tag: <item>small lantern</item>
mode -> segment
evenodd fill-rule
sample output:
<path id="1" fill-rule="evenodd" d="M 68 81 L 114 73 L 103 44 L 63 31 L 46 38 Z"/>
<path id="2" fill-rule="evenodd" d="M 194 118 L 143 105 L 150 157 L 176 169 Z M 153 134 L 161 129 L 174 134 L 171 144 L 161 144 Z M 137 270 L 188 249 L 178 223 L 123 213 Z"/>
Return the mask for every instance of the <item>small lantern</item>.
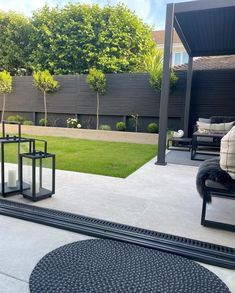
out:
<path id="1" fill-rule="evenodd" d="M 1 188 L 0 192 L 4 198 L 9 195 L 16 194 L 20 192 L 19 171 L 19 154 L 22 152 L 26 152 L 31 150 L 31 143 L 30 139 L 24 138 L 21 137 L 21 124 L 16 122 L 3 121 L 2 126 L 2 133 L 3 137 L 0 138 L 0 157 L 1 163 L 0 161 L 1 166 L 0 171 L 0 188 Z M 18 127 L 18 136 L 10 136 L 6 134 L 5 129 L 5 124 L 16 124 Z M 23 183 L 22 186 L 23 189 L 27 188 L 27 185 Z"/>
<path id="2" fill-rule="evenodd" d="M 43 140 L 30 139 L 33 143 L 33 151 L 31 152 L 20 154 L 20 181 L 21 189 L 20 191 L 23 196 L 33 201 L 37 201 L 49 197 L 55 193 L 55 155 L 53 154 L 47 153 L 47 142 Z M 44 151 L 36 151 L 35 146 L 37 141 L 40 141 L 44 143 Z M 24 187 L 25 183 L 29 186 L 26 190 Z"/>

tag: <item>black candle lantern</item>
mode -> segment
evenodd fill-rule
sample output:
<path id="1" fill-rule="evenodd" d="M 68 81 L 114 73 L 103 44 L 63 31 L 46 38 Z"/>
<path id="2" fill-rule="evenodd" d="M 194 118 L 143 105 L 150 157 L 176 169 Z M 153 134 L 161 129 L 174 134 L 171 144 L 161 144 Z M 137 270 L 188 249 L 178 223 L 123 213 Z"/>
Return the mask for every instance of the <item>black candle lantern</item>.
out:
<path id="1" fill-rule="evenodd" d="M 36 201 L 49 197 L 55 193 L 55 155 L 47 152 L 47 142 L 43 140 L 39 140 L 31 139 L 33 147 L 33 151 L 28 153 L 20 154 L 20 183 L 21 187 L 20 191 L 23 196 L 31 200 Z M 38 141 L 44 142 L 44 151 L 37 151 L 35 146 Z M 25 183 L 29 186 L 26 190 L 24 187 Z"/>
<path id="2" fill-rule="evenodd" d="M 4 198 L 9 195 L 18 193 L 20 192 L 19 169 L 19 153 L 24 152 L 31 151 L 31 140 L 26 138 L 21 138 L 21 124 L 16 122 L 3 121 L 2 126 L 2 136 L 0 139 L 0 161 L 1 159 L 0 178 L 1 182 L 0 187 L 1 188 L 0 192 Z M 18 127 L 18 136 L 9 136 L 5 131 L 5 124 L 16 124 Z M 28 187 L 24 182 L 21 187 L 24 189 Z"/>

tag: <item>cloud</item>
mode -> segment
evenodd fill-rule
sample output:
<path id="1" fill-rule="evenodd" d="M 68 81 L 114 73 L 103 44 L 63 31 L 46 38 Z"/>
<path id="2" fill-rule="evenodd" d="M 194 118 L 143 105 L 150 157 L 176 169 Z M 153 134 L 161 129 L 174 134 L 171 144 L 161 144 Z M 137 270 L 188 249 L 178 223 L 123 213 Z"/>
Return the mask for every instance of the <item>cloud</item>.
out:
<path id="1" fill-rule="evenodd" d="M 22 12 L 27 15 L 31 17 L 33 11 L 42 7 L 47 3 L 52 7 L 58 5 L 61 7 L 71 2 L 90 3 L 98 4 L 102 6 L 109 4 L 116 4 L 120 2 L 125 4 L 139 16 L 142 20 L 155 28 L 160 29 L 164 29 L 165 17 L 166 11 L 166 7 L 167 3 L 189 1 L 191 0 L 128 0 L 71 0 L 24 0 L 0 0 L 0 9 L 7 11 L 12 10 Z"/>
<path id="2" fill-rule="evenodd" d="M 7 0 L 9 1 L 0 0 L 0 9 L 5 11 L 9 11 L 10 10 L 19 12 L 23 13 L 28 16 L 31 16 L 33 11 L 42 7 L 47 3 L 51 6 L 55 6 L 58 1 L 54 0 L 35 0 L 37 1 L 23 0 L 20 1 L 16 0 Z"/>

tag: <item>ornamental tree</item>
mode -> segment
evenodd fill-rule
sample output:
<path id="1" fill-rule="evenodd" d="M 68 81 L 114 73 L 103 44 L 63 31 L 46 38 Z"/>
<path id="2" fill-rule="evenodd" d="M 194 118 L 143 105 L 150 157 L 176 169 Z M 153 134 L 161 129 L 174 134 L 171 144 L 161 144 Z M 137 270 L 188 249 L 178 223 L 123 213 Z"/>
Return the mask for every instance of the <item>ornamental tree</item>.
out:
<path id="1" fill-rule="evenodd" d="M 24 75 L 27 73 L 28 65 L 28 57 L 30 53 L 29 43 L 32 30 L 30 19 L 23 15 L 22 14 L 10 11 L 11 12 L 5 12 L 0 10 L 0 70 L 5 70 L 9 71 L 13 75 Z"/>
<path id="2" fill-rule="evenodd" d="M 52 8 L 45 6 L 33 14 L 32 21 L 33 31 L 31 39 L 32 54 L 30 55 L 31 65 L 34 70 L 43 70 L 47 69 L 54 74 L 63 74 L 88 73 L 89 69 L 94 67 L 105 73 L 122 72 L 136 72 L 143 60 L 144 56 L 150 52 L 155 45 L 152 36 L 152 28 L 145 24 L 131 11 L 125 6 L 121 4 L 113 6 L 109 5 L 102 8 L 97 5 L 75 3 L 71 3 L 60 9 L 58 7 Z"/>
<path id="3" fill-rule="evenodd" d="M 33 77 L 34 81 L 33 85 L 42 92 L 43 92 L 44 104 L 44 114 L 45 112 L 44 126 L 48 125 L 47 124 L 47 98 L 46 94 L 49 93 L 51 93 L 55 91 L 59 88 L 59 84 L 58 81 L 54 80 L 54 78 L 47 69 L 46 71 L 37 71 L 33 73 Z"/>
<path id="4" fill-rule="evenodd" d="M 95 68 L 91 68 L 87 77 L 87 82 L 92 89 L 96 92 L 96 101 L 97 99 L 96 108 L 96 115 L 97 119 L 96 128 L 98 131 L 99 127 L 99 118 L 100 100 L 100 95 L 104 95 L 106 92 L 107 85 L 106 84 L 106 79 L 105 75 L 102 71 L 98 70 Z"/>
<path id="5" fill-rule="evenodd" d="M 163 53 L 159 50 L 154 49 L 156 50 L 151 51 L 153 52 L 145 57 L 143 64 L 143 70 L 148 72 L 150 74 L 150 78 L 149 80 L 151 87 L 155 89 L 157 91 L 161 91 L 162 78 L 163 70 Z M 172 89 L 175 85 L 178 79 L 173 70 L 171 71 L 170 82 L 170 86 Z"/>
<path id="6" fill-rule="evenodd" d="M 12 90 L 12 78 L 9 72 L 8 72 L 4 70 L 0 72 L 0 93 L 3 94 L 3 103 L 2 108 L 1 123 L 3 122 L 4 118 L 5 107 L 6 99 L 6 94 L 11 92 Z"/>

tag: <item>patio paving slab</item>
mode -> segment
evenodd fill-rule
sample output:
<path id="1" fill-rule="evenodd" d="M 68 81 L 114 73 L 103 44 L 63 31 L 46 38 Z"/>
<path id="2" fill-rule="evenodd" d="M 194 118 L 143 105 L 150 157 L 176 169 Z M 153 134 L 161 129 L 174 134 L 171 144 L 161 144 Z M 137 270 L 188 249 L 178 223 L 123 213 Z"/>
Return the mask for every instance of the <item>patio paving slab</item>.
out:
<path id="1" fill-rule="evenodd" d="M 23 281 L 19 280 L 14 277 L 5 275 L 0 272 L 0 292 L 9 293 L 14 293 L 18 292 L 23 293 L 28 293 L 29 291 L 29 287 L 28 282 Z"/>
<path id="2" fill-rule="evenodd" d="M 56 181 L 56 194 L 51 198 L 33 203 L 19 195 L 10 197 L 8 199 L 33 205 L 70 212 L 83 215 L 140 227 L 181 236 L 215 243 L 227 246 L 235 247 L 235 234 L 231 232 L 208 228 L 201 226 L 200 221 L 202 201 L 196 190 L 195 181 L 198 167 L 170 164 L 166 166 L 154 166 L 155 158 L 131 175 L 125 179 L 89 174 L 57 170 Z M 226 216 L 228 222 L 234 223 L 234 219 L 235 201 L 221 200 L 218 204 L 215 200 L 209 207 L 208 212 L 212 219 L 222 215 Z"/>
<path id="3" fill-rule="evenodd" d="M 125 224 L 196 239 L 210 242 L 235 248 L 235 234 L 230 232 L 200 226 L 200 220 L 202 201 L 196 190 L 195 181 L 198 167 L 172 164 L 165 166 L 158 166 L 154 165 L 156 158 L 149 162 L 125 179 L 120 178 L 56 170 L 56 194 L 51 198 L 35 203 L 23 199 L 21 195 L 9 197 L 8 199 L 33 205 L 66 211 Z M 28 263 L 26 271 L 22 276 L 18 271 L 25 271 L 21 265 L 23 252 L 13 255 L 15 260 L 15 267 L 5 259 L 4 263 L 8 266 L 8 271 L 19 278 L 28 277 L 33 267 L 33 263 L 46 253 L 56 247 L 72 241 L 77 237 L 84 237 L 74 234 L 65 239 L 58 234 L 69 235 L 71 233 L 55 229 L 56 232 L 51 232 L 49 245 L 46 245 L 47 236 L 39 231 L 46 229 L 53 230 L 52 228 L 45 227 L 35 231 L 35 240 L 29 240 L 28 248 L 34 245 L 36 248 L 40 238 L 37 233 L 42 234 L 43 244 L 40 244 L 41 253 L 31 252 L 34 261 Z M 208 214 L 211 218 L 220 216 L 227 221 L 234 221 L 235 203 L 226 201 L 215 202 L 208 209 Z M 235 271 L 212 267 L 225 282 L 235 293 Z M 24 224 L 18 224 L 18 220 L 11 219 L 19 229 L 25 231 L 25 222 L 19 221 Z M 17 239 L 22 248 L 25 237 Z M 6 225 L 6 232 L 11 233 L 7 229 L 13 225 Z M 12 243 L 12 239 L 7 239 L 6 243 Z M 32 231 L 35 224 L 30 223 Z M 13 243 L 11 247 L 13 252 Z"/>
<path id="4" fill-rule="evenodd" d="M 0 242 L 0 261 L 1 265 L 0 278 L 0 292 L 9 293 L 29 293 L 28 283 L 31 272 L 37 263 L 44 255 L 60 246 L 64 245 L 71 242 L 89 239 L 90 237 L 49 227 L 12 218 L 0 216 L 0 220 L 1 224 L 0 229 L 0 238 L 5 240 Z M 225 282 L 232 292 L 235 292 L 235 271 L 225 269 L 208 265 L 201 264 L 216 274 Z"/>
<path id="5" fill-rule="evenodd" d="M 56 248 L 71 242 L 83 240 L 91 238 L 86 236 L 37 224 L 3 216 L 0 216 L 0 263 L 0 292 L 9 293 L 29 293 L 28 283 L 31 272 L 39 260 L 47 253 Z"/>

